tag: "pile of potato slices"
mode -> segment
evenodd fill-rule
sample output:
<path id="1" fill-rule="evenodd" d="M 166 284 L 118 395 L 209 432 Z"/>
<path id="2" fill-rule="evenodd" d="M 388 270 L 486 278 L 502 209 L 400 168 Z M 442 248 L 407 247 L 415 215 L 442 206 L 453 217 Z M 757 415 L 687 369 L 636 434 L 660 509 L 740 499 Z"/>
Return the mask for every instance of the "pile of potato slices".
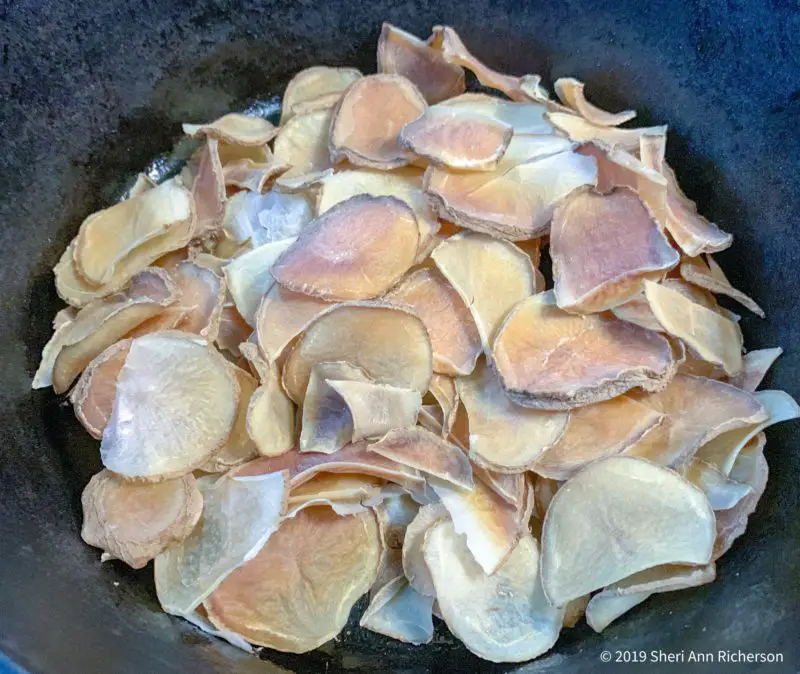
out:
<path id="1" fill-rule="evenodd" d="M 559 79 L 552 100 L 535 75 L 513 76 L 494 71 L 471 54 L 452 27 L 435 27 L 426 42 L 386 23 L 379 38 L 376 75 L 322 65 L 298 72 L 285 90 L 279 127 L 263 118 L 233 113 L 209 123 L 183 125 L 198 148 L 180 174 L 156 184 L 142 174 L 124 201 L 88 216 L 55 268 L 57 290 L 69 306 L 58 313 L 33 385 L 68 394 L 79 420 L 99 443 L 104 468 L 83 492 L 83 539 L 112 559 L 139 569 L 152 560 L 162 608 L 244 648 L 255 646 L 302 654 L 339 635 L 359 597 L 370 596 L 360 626 L 415 646 L 432 641 L 435 615 L 472 653 L 494 662 L 520 662 L 546 653 L 582 616 L 598 632 L 649 596 L 712 582 L 716 562 L 742 533 L 767 483 L 764 428 L 800 415 L 797 403 L 783 391 L 756 390 L 781 348 L 744 351 L 738 315 L 717 303 L 720 294 L 763 316 L 756 302 L 731 286 L 712 255 L 730 246 L 733 238 L 699 214 L 665 161 L 666 127 L 622 128 L 636 113 L 604 111 L 588 101 L 579 80 Z M 552 259 L 552 284 L 538 270 L 544 254 Z M 466 93 L 467 78 L 493 93 Z"/>

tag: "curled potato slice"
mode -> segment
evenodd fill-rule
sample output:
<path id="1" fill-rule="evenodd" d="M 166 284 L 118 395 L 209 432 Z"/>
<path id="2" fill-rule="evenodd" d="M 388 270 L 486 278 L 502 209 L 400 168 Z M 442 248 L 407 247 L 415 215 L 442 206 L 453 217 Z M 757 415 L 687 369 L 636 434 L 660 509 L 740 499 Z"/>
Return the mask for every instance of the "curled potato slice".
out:
<path id="1" fill-rule="evenodd" d="M 612 593 L 599 592 L 590 599 L 585 612 L 587 624 L 596 632 L 600 633 L 613 622 L 621 616 L 650 597 L 651 593 L 645 592 L 627 595 L 619 595 Z"/>
<path id="2" fill-rule="evenodd" d="M 400 575 L 390 581 L 374 594 L 367 609 L 360 619 L 360 626 L 377 633 L 385 635 L 406 643 L 417 645 L 429 643 L 433 636 L 432 607 L 435 597 L 423 595 L 415 591 L 404 576 Z"/>
<path id="3" fill-rule="evenodd" d="M 192 474 L 155 484 L 137 484 L 123 481 L 108 470 L 104 470 L 92 477 L 81 497 L 84 515 L 81 536 L 87 544 L 101 548 L 113 558 L 120 559 L 133 568 L 141 568 L 168 547 L 183 540 L 192 532 L 200 517 L 203 507 L 203 499 Z"/>
<path id="4" fill-rule="evenodd" d="M 273 160 L 268 162 L 256 162 L 249 158 L 244 158 L 232 162 L 226 165 L 223 170 L 223 181 L 225 186 L 232 186 L 258 193 L 264 192 L 271 181 L 286 172 L 291 167 L 287 165 L 278 163 Z"/>
<path id="5" fill-rule="evenodd" d="M 716 511 L 727 510 L 734 507 L 754 490 L 750 485 L 726 478 L 715 466 L 701 459 L 694 458 L 687 465 L 684 472 L 685 478 L 694 484 L 704 492 L 712 508 Z"/>
<path id="6" fill-rule="evenodd" d="M 222 223 L 226 202 L 225 179 L 219 155 L 219 144 L 217 140 L 209 139 L 206 143 L 190 160 L 181 172 L 181 181 L 190 189 L 196 214 L 193 232 L 194 237 L 207 236 L 217 231 Z"/>
<path id="7" fill-rule="evenodd" d="M 335 504 L 359 503 L 377 497 L 380 493 L 385 481 L 371 476 L 363 475 L 335 474 L 320 473 L 311 479 L 296 487 L 292 488 L 289 495 L 288 504 L 290 510 L 297 510 L 319 500 L 327 501 L 333 508 Z"/>
<path id="8" fill-rule="evenodd" d="M 336 163 L 346 160 L 355 165 L 387 170 L 404 166 L 410 162 L 411 156 L 398 142 L 398 134 L 403 127 L 423 114 L 427 105 L 422 95 L 410 80 L 398 75 L 379 74 L 361 78 L 348 87 L 335 109 L 331 123 L 329 144 L 331 160 Z"/>
<path id="9" fill-rule="evenodd" d="M 507 316 L 494 341 L 493 359 L 507 393 L 512 400 L 524 406 L 545 409 L 567 409 L 611 399 L 635 387 L 652 391 L 662 389 L 673 376 L 676 367 L 671 346 L 665 337 L 627 322 L 599 315 L 575 315 L 564 312 L 557 307 L 552 290 L 523 300 Z"/>
<path id="10" fill-rule="evenodd" d="M 277 180 L 276 184 L 291 178 L 298 178 L 327 169 L 332 166 L 328 146 L 328 137 L 333 111 L 329 109 L 320 109 L 293 116 L 279 131 L 274 143 L 274 161 L 292 167 Z"/>
<path id="11" fill-rule="evenodd" d="M 270 457 L 277 456 L 290 450 L 295 445 L 295 407 L 282 389 L 277 368 L 273 365 L 264 363 L 260 369 L 261 384 L 251 396 L 247 411 L 246 428 L 248 434 L 255 444 L 260 455 Z"/>
<path id="12" fill-rule="evenodd" d="M 542 535 L 542 581 L 546 595 L 553 604 L 561 606 L 587 593 L 619 581 L 638 572 L 660 564 L 706 564 L 710 561 L 715 533 L 714 515 L 703 493 L 675 473 L 654 463 L 631 457 L 611 457 L 590 464 L 559 489 L 547 510 Z M 584 559 L 592 559 L 593 563 L 587 567 Z"/>
<path id="13" fill-rule="evenodd" d="M 441 432 L 444 438 L 449 434 L 453 427 L 458 414 L 460 401 L 455 379 L 441 374 L 433 374 L 429 391 L 437 403 L 441 411 L 441 415 L 442 427 Z"/>
<path id="14" fill-rule="evenodd" d="M 314 66 L 300 71 L 290 80 L 283 94 L 282 105 L 281 124 L 285 124 L 296 113 L 297 108 L 324 97 L 333 97 L 333 105 L 350 84 L 363 76 L 357 69 L 342 67 L 338 68 L 323 66 Z"/>
<path id="15" fill-rule="evenodd" d="M 536 541 L 529 533 L 523 536 L 505 561 L 494 574 L 488 576 L 472 558 L 463 539 L 450 522 L 442 522 L 435 525 L 425 537 L 424 553 L 436 591 L 439 608 L 449 629 L 477 656 L 493 662 L 522 662 L 543 654 L 555 644 L 563 622 L 564 610 L 551 606 L 544 594 L 539 574 L 539 549 Z"/>
<path id="16" fill-rule="evenodd" d="M 288 289 L 328 300 L 352 300 L 373 298 L 384 292 L 400 279 L 413 263 L 417 250 L 419 239 L 416 217 L 406 203 L 393 197 L 374 197 L 367 195 L 358 195 L 339 203 L 314 221 L 302 232 L 295 243 L 279 256 L 270 271 L 275 280 Z"/>
<path id="17" fill-rule="evenodd" d="M 423 322 L 430 337 L 433 354 L 433 371 L 451 375 L 468 375 L 473 369 L 482 349 L 481 338 L 472 313 L 457 290 L 435 269 L 423 268 L 411 273 L 387 293 L 383 300 L 408 306 Z"/>
<path id="18" fill-rule="evenodd" d="M 555 212 L 551 226 L 551 253 L 557 303 L 563 310 L 585 313 L 604 311 L 627 301 L 640 293 L 644 279 L 659 280 L 672 268 L 678 265 L 680 258 L 635 192 L 622 188 L 605 195 L 585 191 L 571 195 Z"/>
<path id="19" fill-rule="evenodd" d="M 643 292 L 623 303 L 611 309 L 612 313 L 618 318 L 632 323 L 646 329 L 658 332 L 664 330 L 654 315 L 646 298 Z"/>
<path id="20" fill-rule="evenodd" d="M 769 369 L 778 357 L 783 354 L 783 349 L 779 347 L 765 349 L 755 350 L 749 352 L 743 356 L 743 364 L 741 372 L 731 380 L 732 384 L 744 390 L 752 392 L 756 390 L 763 380 Z"/>
<path id="21" fill-rule="evenodd" d="M 430 105 L 462 93 L 465 88 L 465 79 L 463 69 L 446 61 L 440 50 L 435 49 L 415 36 L 384 21 L 378 43 L 377 51 L 378 73 L 401 75 L 414 83 Z"/>
<path id="22" fill-rule="evenodd" d="M 579 115 L 591 123 L 600 126 L 617 126 L 635 118 L 637 113 L 633 110 L 626 110 L 616 113 L 611 113 L 595 106 L 586 99 L 584 92 L 585 83 L 573 78 L 558 78 L 554 84 L 554 89 L 561 102 L 576 111 Z"/>
<path id="23" fill-rule="evenodd" d="M 139 337 L 132 342 L 127 357 L 118 377 L 112 414 L 104 430 L 100 450 L 105 467 L 126 478 L 153 481 L 184 475 L 201 466 L 220 450 L 230 435 L 236 416 L 239 392 L 237 382 L 228 369 L 226 360 L 203 340 L 186 333 L 164 332 Z"/>
<path id="24" fill-rule="evenodd" d="M 328 378 L 327 383 L 343 400 L 353 421 L 352 441 L 356 441 L 370 437 L 381 436 L 392 430 L 413 427 L 416 423 L 417 416 L 421 405 L 421 397 L 419 392 L 365 381 L 335 380 Z"/>
<path id="25" fill-rule="evenodd" d="M 226 475 L 219 478 L 205 477 L 197 481 L 203 497 L 203 517 L 189 536 L 180 543 L 167 549 L 156 557 L 154 569 L 157 596 L 164 611 L 177 615 L 186 615 L 195 610 L 219 585 L 229 574 L 256 555 L 277 528 L 286 507 L 287 477 L 284 472 L 247 478 L 236 478 Z"/>
<path id="26" fill-rule="evenodd" d="M 494 119 L 512 127 L 514 137 L 526 135 L 540 135 L 551 136 L 554 132 L 553 127 L 546 121 L 544 114 L 548 109 L 540 103 L 511 101 L 480 93 L 469 92 L 455 97 L 442 102 L 433 107 L 437 109 L 449 108 L 460 112 L 467 111 Z M 564 141 L 560 144 L 570 148 L 570 144 Z"/>
<path id="27" fill-rule="evenodd" d="M 424 596 L 436 597 L 436 591 L 424 558 L 424 541 L 428 531 L 436 524 L 441 521 L 449 518 L 448 512 L 442 503 L 437 502 L 422 506 L 414 518 L 407 526 L 402 547 L 402 564 L 403 572 L 412 588 Z"/>
<path id="28" fill-rule="evenodd" d="M 376 382 L 423 392 L 428 388 L 432 371 L 432 355 L 429 338 L 422 322 L 415 316 L 405 310 L 376 303 L 347 303 L 335 306 L 318 316 L 306 330 L 287 358 L 283 368 L 283 386 L 292 400 L 302 403 L 312 367 L 315 363 L 327 361 L 344 361 L 361 368 Z"/>
<path id="29" fill-rule="evenodd" d="M 540 455 L 555 444 L 567 428 L 570 413 L 566 411 L 549 412 L 521 407 L 508 398 L 497 375 L 486 362 L 480 362 L 472 376 L 459 378 L 457 382 L 458 392 L 469 417 L 469 455 L 474 462 L 499 472 L 518 472 L 530 469 Z"/>
<path id="30" fill-rule="evenodd" d="M 235 113 L 229 113 L 210 123 L 204 124 L 183 124 L 183 132 L 193 138 L 209 138 L 235 145 L 250 146 L 263 146 L 274 138 L 278 131 L 268 120 L 258 117 Z"/>
<path id="31" fill-rule="evenodd" d="M 634 129 L 599 126 L 581 117 L 568 113 L 556 111 L 549 111 L 545 116 L 548 122 L 561 131 L 571 140 L 575 142 L 586 142 L 599 141 L 607 145 L 624 149 L 630 151 L 638 151 L 642 136 L 650 136 L 665 135 L 667 130 L 666 125 L 662 126 L 644 127 Z"/>
<path id="32" fill-rule="evenodd" d="M 763 319 L 766 315 L 759 305 L 748 296 L 731 285 L 721 268 L 709 254 L 705 261 L 700 258 L 691 258 L 681 263 L 680 270 L 681 276 L 688 282 L 718 294 L 722 294 L 732 298 Z"/>
<path id="33" fill-rule="evenodd" d="M 309 507 L 302 510 L 292 518 L 285 520 L 256 556 L 228 576 L 204 603 L 213 625 L 239 633 L 252 643 L 288 652 L 300 653 L 310 651 L 335 637 L 344 626 L 354 603 L 368 590 L 376 576 L 381 547 L 376 519 L 370 511 L 340 518 L 329 507 Z"/>

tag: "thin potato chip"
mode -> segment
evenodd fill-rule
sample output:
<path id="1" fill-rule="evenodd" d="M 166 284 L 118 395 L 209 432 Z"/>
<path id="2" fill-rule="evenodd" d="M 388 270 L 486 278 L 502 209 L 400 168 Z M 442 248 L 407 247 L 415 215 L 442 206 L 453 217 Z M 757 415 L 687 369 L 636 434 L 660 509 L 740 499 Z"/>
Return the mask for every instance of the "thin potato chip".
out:
<path id="1" fill-rule="evenodd" d="M 466 93 L 437 104 L 435 109 L 453 109 L 459 112 L 467 111 L 494 119 L 512 127 L 515 138 L 523 135 L 540 135 L 551 136 L 555 133 L 553 128 L 543 117 L 548 108 L 539 103 L 510 101 L 481 93 Z"/>
<path id="2" fill-rule="evenodd" d="M 611 309 L 612 313 L 618 318 L 629 322 L 649 330 L 660 332 L 663 328 L 654 315 L 646 298 L 642 292 L 623 303 Z"/>
<path id="3" fill-rule="evenodd" d="M 556 94 L 562 102 L 574 110 L 589 122 L 598 126 L 617 126 L 635 118 L 637 113 L 633 110 L 627 110 L 616 113 L 611 113 L 595 106 L 586 100 L 584 92 L 584 83 L 574 78 L 560 78 L 555 81 L 554 86 Z"/>
<path id="4" fill-rule="evenodd" d="M 685 467 L 684 477 L 703 491 L 711 506 L 716 511 L 727 510 L 734 507 L 744 498 L 754 491 L 750 485 L 726 478 L 715 466 L 701 459 L 694 458 Z"/>
<path id="5" fill-rule="evenodd" d="M 650 597 L 651 593 L 645 592 L 628 595 L 618 595 L 614 593 L 606 593 L 601 591 L 593 596 L 586 607 L 586 622 L 595 632 L 600 633 L 618 618 Z"/>
<path id="6" fill-rule="evenodd" d="M 381 436 L 394 429 L 408 428 L 415 426 L 418 413 L 421 406 L 421 397 L 419 392 L 366 381 L 338 380 L 329 378 L 325 381 L 343 400 L 353 421 L 352 441 Z"/>
<path id="7" fill-rule="evenodd" d="M 225 209 L 226 196 L 224 175 L 219 156 L 218 140 L 209 139 L 205 145 L 193 156 L 181 172 L 181 180 L 191 190 L 196 216 L 194 225 L 193 236 L 198 237 L 207 236 L 217 231 L 221 225 Z"/>
<path id="8" fill-rule="evenodd" d="M 267 457 L 278 456 L 289 451 L 295 445 L 295 409 L 293 403 L 286 395 L 280 383 L 279 375 L 275 366 L 263 363 L 260 374 L 261 384 L 252 395 L 247 412 L 246 426 L 247 432 L 258 448 L 258 453 Z"/>
<path id="9" fill-rule="evenodd" d="M 380 634 L 391 637 L 405 643 L 417 645 L 429 643 L 433 636 L 432 607 L 435 598 L 420 594 L 411 587 L 405 577 L 400 575 L 385 585 L 373 596 L 367 609 L 360 619 L 360 626 Z"/>
<path id="10" fill-rule="evenodd" d="M 253 331 L 251 327 L 240 314 L 232 301 L 227 301 L 223 306 L 220 317 L 216 341 L 217 347 L 221 350 L 227 351 L 236 356 L 240 355 L 240 345 L 248 339 Z"/>
<path id="11" fill-rule="evenodd" d="M 321 473 L 300 485 L 291 489 L 288 501 L 290 509 L 299 506 L 306 507 L 311 500 L 326 499 L 332 503 L 360 502 L 374 498 L 378 495 L 385 483 L 381 479 L 365 475 L 331 474 Z"/>
<path id="12" fill-rule="evenodd" d="M 769 369 L 778 357 L 783 354 L 783 349 L 779 347 L 751 351 L 743 356 L 743 366 L 741 372 L 731 380 L 732 384 L 744 390 L 752 392 L 756 390 L 763 380 Z"/>
<path id="13" fill-rule="evenodd" d="M 424 541 L 427 533 L 436 523 L 449 518 L 448 512 L 442 503 L 432 503 L 421 507 L 412 521 L 408 524 L 402 546 L 402 565 L 403 571 L 413 589 L 425 596 L 436 597 L 436 591 L 424 558 Z"/>
<path id="14" fill-rule="evenodd" d="M 430 387 L 430 393 L 438 403 L 442 416 L 442 434 L 444 438 L 450 433 L 455 423 L 458 412 L 460 401 L 455 379 L 447 376 L 435 373 L 432 377 Z"/>
<path id="15" fill-rule="evenodd" d="M 321 109 L 293 116 L 280 130 L 274 142 L 274 161 L 291 167 L 277 182 L 291 178 L 296 178 L 330 168 L 332 164 L 328 147 L 328 136 L 333 114 L 332 109 Z"/>
<path id="16" fill-rule="evenodd" d="M 667 126 L 642 127 L 633 129 L 599 126 L 587 120 L 569 113 L 553 111 L 546 113 L 545 117 L 548 122 L 561 131 L 571 140 L 575 142 L 586 142 L 599 141 L 607 145 L 624 149 L 630 151 L 638 151 L 642 136 L 666 135 Z"/>
<path id="17" fill-rule="evenodd" d="M 253 654 L 254 649 L 242 636 L 227 630 L 217 630 L 207 619 L 207 615 L 203 607 L 199 606 L 196 610 L 180 617 L 183 618 L 203 632 L 226 641 L 230 644 L 248 653 Z"/>
<path id="18" fill-rule="evenodd" d="M 273 161 L 262 163 L 255 162 L 251 159 L 246 158 L 231 162 L 224 167 L 223 172 L 224 185 L 237 187 L 241 189 L 259 193 L 264 192 L 271 181 L 289 170 L 290 166 Z"/>
<path id="19" fill-rule="evenodd" d="M 748 296 L 732 286 L 719 265 L 708 255 L 705 261 L 700 258 L 693 258 L 683 261 L 680 267 L 680 274 L 687 281 L 717 294 L 722 294 L 732 298 L 763 319 L 766 315 L 759 305 Z"/>
<path id="20" fill-rule="evenodd" d="M 362 77 L 361 71 L 351 68 L 336 68 L 324 66 L 314 66 L 300 71 L 290 80 L 283 94 L 282 104 L 281 125 L 285 124 L 297 111 L 300 106 L 307 104 L 323 97 L 333 97 L 333 106 L 350 84 Z"/>
<path id="21" fill-rule="evenodd" d="M 267 119 L 235 113 L 225 115 L 210 123 L 204 124 L 183 124 L 183 132 L 193 138 L 211 138 L 231 144 L 250 147 L 264 145 L 273 139 L 278 131 Z"/>

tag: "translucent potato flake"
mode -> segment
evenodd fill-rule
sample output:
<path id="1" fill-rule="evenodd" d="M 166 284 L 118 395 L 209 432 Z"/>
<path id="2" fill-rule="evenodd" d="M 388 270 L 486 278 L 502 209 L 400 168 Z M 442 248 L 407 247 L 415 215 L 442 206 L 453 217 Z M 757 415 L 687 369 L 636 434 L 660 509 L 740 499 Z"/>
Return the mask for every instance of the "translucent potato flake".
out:
<path id="1" fill-rule="evenodd" d="M 391 637 L 405 643 L 417 645 L 429 643 L 433 636 L 432 607 L 435 598 L 420 594 L 413 589 L 404 576 L 399 575 L 382 587 L 372 598 L 369 606 L 360 619 L 360 626 L 380 634 Z"/>
<path id="2" fill-rule="evenodd" d="M 711 506 L 716 511 L 727 510 L 736 506 L 739 502 L 753 491 L 750 485 L 726 478 L 715 466 L 701 459 L 694 458 L 686 466 L 684 477 L 703 491 Z"/>
<path id="3" fill-rule="evenodd" d="M 295 113 L 298 107 L 324 97 L 333 97 L 333 105 L 350 84 L 363 76 L 358 70 L 351 68 L 336 68 L 324 66 L 313 66 L 297 73 L 290 81 L 283 93 L 281 123 L 285 124 Z"/>
<path id="4" fill-rule="evenodd" d="M 447 510 L 442 503 L 432 503 L 421 507 L 406 529 L 402 550 L 402 565 L 404 574 L 412 588 L 422 595 L 436 597 L 436 591 L 426 562 L 424 558 L 424 541 L 429 530 L 440 521 L 450 518 Z"/>
<path id="5" fill-rule="evenodd" d="M 636 112 L 632 110 L 627 110 L 617 113 L 610 113 L 595 106 L 586 99 L 584 92 L 584 83 L 573 78 L 560 78 L 554 82 L 554 90 L 562 103 L 576 111 L 579 115 L 591 123 L 600 126 L 616 126 L 636 118 Z"/>
<path id="6" fill-rule="evenodd" d="M 367 195 L 359 195 L 339 203 L 307 226 L 293 245 L 280 255 L 270 270 L 273 277 L 285 288 L 327 300 L 352 300 L 373 298 L 390 288 L 411 266 L 416 255 L 419 239 L 416 218 L 407 204 L 393 197 L 374 197 Z"/>
<path id="7" fill-rule="evenodd" d="M 273 161 L 258 163 L 248 158 L 244 158 L 228 164 L 223 168 L 223 177 L 224 185 L 236 187 L 258 193 L 265 191 L 269 183 L 274 179 L 289 170 L 290 166 Z"/>
<path id="8" fill-rule="evenodd" d="M 545 119 L 544 114 L 548 109 L 540 103 L 511 101 L 480 93 L 470 93 L 462 94 L 433 106 L 437 109 L 454 109 L 459 112 L 466 111 L 488 117 L 512 127 L 514 137 L 526 135 L 540 135 L 551 136 L 554 132 L 553 128 Z M 570 147 L 570 143 L 563 141 L 562 146 Z"/>
<path id="9" fill-rule="evenodd" d="M 554 294 L 549 291 L 523 300 L 510 313 L 497 333 L 493 353 L 494 363 L 509 397 L 522 406 L 544 409 L 567 409 L 611 399 L 635 387 L 653 391 L 662 389 L 673 376 L 676 367 L 670 343 L 662 336 L 627 322 L 600 315 L 580 315 L 568 314 L 557 307 Z"/>
<path id="10" fill-rule="evenodd" d="M 718 265 L 709 254 L 704 261 L 702 258 L 693 258 L 683 261 L 680 267 L 680 274 L 686 281 L 717 294 L 722 294 L 732 298 L 763 319 L 766 315 L 759 305 L 748 296 L 732 286 L 719 265 Z"/>
<path id="11" fill-rule="evenodd" d="M 551 253 L 557 303 L 563 309 L 576 312 L 600 312 L 621 304 L 641 293 L 643 279 L 659 280 L 672 268 L 678 265 L 680 258 L 635 192 L 622 188 L 605 195 L 586 191 L 574 193 L 555 212 L 551 228 Z"/>
<path id="12" fill-rule="evenodd" d="M 261 384 L 252 395 L 248 406 L 246 424 L 247 433 L 255 444 L 260 455 L 268 457 L 278 456 L 290 450 L 295 444 L 295 407 L 282 388 L 276 366 L 265 363 L 260 374 Z"/>
<path id="13" fill-rule="evenodd" d="M 366 381 L 333 380 L 329 378 L 326 382 L 343 400 L 353 421 L 352 441 L 373 437 L 379 437 L 394 429 L 401 429 L 415 426 L 418 413 L 421 406 L 421 397 L 419 392 Z"/>
<path id="14" fill-rule="evenodd" d="M 427 106 L 424 98 L 411 81 L 399 75 L 378 74 L 364 77 L 354 83 L 347 89 L 335 110 L 331 124 L 329 141 L 331 160 L 336 163 L 346 160 L 355 165 L 388 170 L 408 164 L 412 156 L 398 144 L 398 134 L 402 128 L 422 115 Z"/>
<path id="15" fill-rule="evenodd" d="M 743 367 L 739 374 L 731 380 L 732 384 L 747 391 L 752 392 L 756 390 L 763 380 L 772 365 L 783 352 L 783 348 L 778 347 L 750 351 L 743 356 Z"/>
<path id="16" fill-rule="evenodd" d="M 224 213 L 226 198 L 225 179 L 219 155 L 219 141 L 210 138 L 203 147 L 195 153 L 180 174 L 182 182 L 190 189 L 195 210 L 194 236 L 206 236 L 216 232 L 221 224 Z"/>
<path id="17" fill-rule="evenodd" d="M 258 117 L 235 113 L 229 113 L 208 124 L 183 124 L 183 132 L 193 138 L 211 138 L 231 144 L 246 146 L 263 146 L 275 137 L 277 130 L 269 121 Z"/>
<path id="18" fill-rule="evenodd" d="M 313 218 L 313 210 L 305 196 L 272 191 L 265 194 L 259 194 L 248 192 L 238 192 L 227 201 L 224 223 L 224 231 L 235 242 L 246 248 L 254 249 L 264 245 L 291 238 L 296 237 Z"/>
<path id="19" fill-rule="evenodd" d="M 455 379 L 451 377 L 435 373 L 432 377 L 429 391 L 437 403 L 441 411 L 442 429 L 442 433 L 445 438 L 452 430 L 458 414 L 460 401 Z"/>
<path id="20" fill-rule="evenodd" d="M 274 160 L 281 164 L 289 165 L 291 168 L 281 176 L 280 180 L 299 177 L 312 173 L 328 169 L 332 166 L 328 146 L 328 134 L 333 113 L 331 109 L 322 109 L 294 115 L 279 131 L 274 143 Z"/>

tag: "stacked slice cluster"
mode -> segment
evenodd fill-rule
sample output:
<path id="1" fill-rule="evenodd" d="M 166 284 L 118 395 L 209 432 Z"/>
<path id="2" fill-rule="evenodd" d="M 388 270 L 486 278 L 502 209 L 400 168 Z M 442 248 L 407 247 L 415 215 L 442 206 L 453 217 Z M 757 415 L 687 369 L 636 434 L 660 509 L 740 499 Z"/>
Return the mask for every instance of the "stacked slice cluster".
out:
<path id="1" fill-rule="evenodd" d="M 237 645 L 303 653 L 338 636 L 360 596 L 370 596 L 361 627 L 415 645 L 432 641 L 435 615 L 474 654 L 495 662 L 520 662 L 542 655 L 583 616 L 598 632 L 651 595 L 712 582 L 716 562 L 742 533 L 767 483 L 764 428 L 800 415 L 797 403 L 783 391 L 756 391 L 781 349 L 744 350 L 739 317 L 716 301 L 721 294 L 763 317 L 759 305 L 731 285 L 712 255 L 730 246 L 733 238 L 699 214 L 665 161 L 666 127 L 621 128 L 636 112 L 606 112 L 589 101 L 579 80 L 558 79 L 554 101 L 535 75 L 510 76 L 479 62 L 452 28 L 437 26 L 425 41 L 385 23 L 378 44 L 378 74 L 365 75 L 352 68 L 317 66 L 298 73 L 286 88 L 279 124 L 234 112 L 212 122 L 183 125 L 199 147 L 180 175 L 157 184 L 142 175 L 125 200 L 87 217 L 55 268 L 56 288 L 68 307 L 58 313 L 33 386 L 68 393 L 78 418 L 99 444 L 104 468 L 83 491 L 84 541 L 136 569 L 154 560 L 156 589 L 163 609 Z M 494 93 L 465 93 L 467 74 Z M 549 253 L 552 280 L 538 269 Z"/>

